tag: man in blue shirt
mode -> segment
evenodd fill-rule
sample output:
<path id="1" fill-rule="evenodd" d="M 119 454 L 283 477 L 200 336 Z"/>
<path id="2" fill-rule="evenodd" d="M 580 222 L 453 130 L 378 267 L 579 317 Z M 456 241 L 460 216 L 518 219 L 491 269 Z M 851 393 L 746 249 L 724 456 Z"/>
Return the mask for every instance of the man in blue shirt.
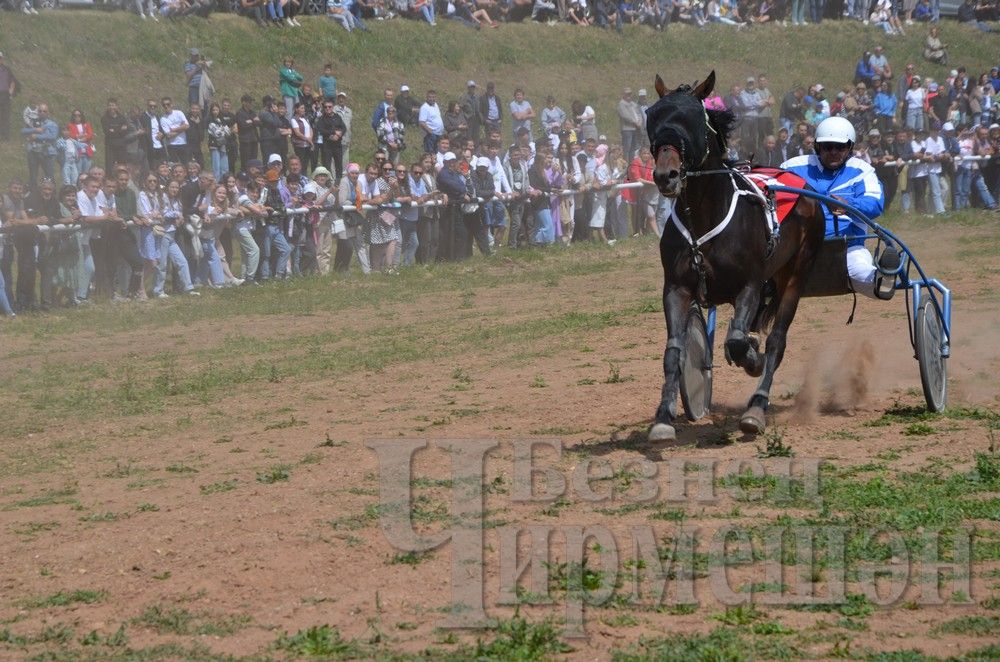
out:
<path id="1" fill-rule="evenodd" d="M 861 212 L 870 219 L 875 219 L 884 212 L 884 192 L 875 171 L 868 163 L 851 155 L 856 139 L 854 127 L 845 117 L 831 117 L 820 123 L 816 131 L 816 154 L 797 156 L 783 163 L 781 167 L 800 176 L 817 192 L 839 200 Z M 900 257 L 894 247 L 886 246 L 876 267 L 871 254 L 864 245 L 864 236 L 868 227 L 845 216 L 843 208 L 824 204 L 827 237 L 849 236 L 846 260 L 848 273 L 854 290 L 872 298 L 890 299 L 894 293 L 895 273 L 900 263 Z M 892 274 L 883 276 L 881 272 Z"/>

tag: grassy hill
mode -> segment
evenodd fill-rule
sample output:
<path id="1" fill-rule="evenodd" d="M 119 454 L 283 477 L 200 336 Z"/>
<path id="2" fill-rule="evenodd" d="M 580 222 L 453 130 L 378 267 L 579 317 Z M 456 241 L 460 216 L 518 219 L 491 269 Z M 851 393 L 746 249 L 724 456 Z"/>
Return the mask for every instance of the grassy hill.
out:
<path id="1" fill-rule="evenodd" d="M 143 22 L 132 13 L 65 10 L 34 17 L 3 13 L 0 48 L 24 85 L 24 93 L 14 101 L 15 121 L 29 96 L 49 101 L 58 122 L 65 122 L 71 106 L 80 106 L 92 121 L 98 119 L 108 95 L 115 95 L 129 104 L 165 94 L 186 98 L 182 69 L 189 47 L 199 47 L 216 62 L 211 75 L 220 96 L 238 97 L 246 91 L 257 97 L 276 91 L 277 68 L 284 53 L 293 55 L 305 76 L 315 81 L 325 62 L 333 62 L 340 86 L 349 92 L 358 128 L 355 145 L 367 151 L 373 144 L 366 122 L 384 87 L 408 83 L 419 96 L 432 85 L 443 102 L 463 92 L 466 80 L 496 81 L 502 98 L 509 99 L 515 86 L 522 86 L 539 109 L 546 94 L 553 93 L 565 109 L 575 97 L 589 102 L 597 109 L 599 130 L 617 135 L 614 106 L 622 85 L 651 88 L 654 74 L 659 72 L 670 86 L 700 78 L 716 68 L 722 90 L 754 73 L 767 73 L 777 96 L 795 82 L 822 82 L 831 89 L 850 82 L 858 56 L 876 43 L 885 43 L 890 61 L 900 71 L 907 60 L 917 62 L 919 72 L 941 79 L 946 69 L 921 61 L 922 30 L 914 27 L 906 37 L 887 38 L 880 30 L 853 23 L 831 22 L 795 29 L 772 25 L 741 32 L 717 25 L 705 33 L 680 24 L 661 34 L 644 27 L 627 28 L 623 34 L 561 25 L 517 24 L 480 32 L 444 20 L 436 27 L 402 19 L 385 24 L 372 22 L 372 33 L 348 33 L 322 17 L 305 17 L 302 28 L 262 31 L 247 19 L 224 14 L 172 23 Z M 949 22 L 943 25 L 943 40 L 951 46 L 951 62 L 977 73 L 996 63 L 996 40 Z M 15 141 L 0 149 L 0 178 L 25 171 L 22 146 Z"/>

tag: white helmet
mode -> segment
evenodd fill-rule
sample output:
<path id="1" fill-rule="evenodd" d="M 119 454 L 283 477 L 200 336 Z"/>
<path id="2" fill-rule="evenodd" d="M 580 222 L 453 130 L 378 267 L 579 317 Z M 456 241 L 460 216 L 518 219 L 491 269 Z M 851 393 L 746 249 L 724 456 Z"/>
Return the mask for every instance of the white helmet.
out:
<path id="1" fill-rule="evenodd" d="M 824 120 L 817 126 L 815 140 L 816 143 L 828 142 L 839 143 L 856 143 L 856 133 L 854 128 L 850 121 L 842 117 L 833 116 Z"/>

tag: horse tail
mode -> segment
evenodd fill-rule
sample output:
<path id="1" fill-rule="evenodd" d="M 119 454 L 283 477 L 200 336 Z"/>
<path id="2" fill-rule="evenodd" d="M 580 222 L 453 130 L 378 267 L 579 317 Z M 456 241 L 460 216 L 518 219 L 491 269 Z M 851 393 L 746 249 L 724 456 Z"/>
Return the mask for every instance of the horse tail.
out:
<path id="1" fill-rule="evenodd" d="M 759 305 L 750 327 L 751 332 L 763 333 L 766 334 L 769 330 L 776 316 L 778 308 L 780 302 L 775 285 L 774 280 L 768 280 L 762 287 L 762 291 Z"/>

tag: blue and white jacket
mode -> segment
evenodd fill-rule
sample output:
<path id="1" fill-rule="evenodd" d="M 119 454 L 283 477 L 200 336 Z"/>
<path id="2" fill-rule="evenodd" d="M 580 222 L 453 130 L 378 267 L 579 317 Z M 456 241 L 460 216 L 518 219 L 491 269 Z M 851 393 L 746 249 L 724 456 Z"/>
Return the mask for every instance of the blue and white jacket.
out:
<path id="1" fill-rule="evenodd" d="M 837 196 L 843 198 L 847 204 L 859 210 L 870 219 L 874 219 L 884 212 L 884 195 L 882 185 L 871 165 L 856 157 L 850 157 L 839 170 L 831 171 L 822 166 L 817 155 L 803 155 L 789 159 L 780 166 L 800 176 L 817 192 L 829 196 Z M 826 236 L 853 236 L 858 238 L 849 241 L 849 245 L 864 245 L 863 235 L 867 234 L 867 226 L 846 216 L 838 217 L 836 226 L 828 206 L 823 206 L 826 223 Z"/>

